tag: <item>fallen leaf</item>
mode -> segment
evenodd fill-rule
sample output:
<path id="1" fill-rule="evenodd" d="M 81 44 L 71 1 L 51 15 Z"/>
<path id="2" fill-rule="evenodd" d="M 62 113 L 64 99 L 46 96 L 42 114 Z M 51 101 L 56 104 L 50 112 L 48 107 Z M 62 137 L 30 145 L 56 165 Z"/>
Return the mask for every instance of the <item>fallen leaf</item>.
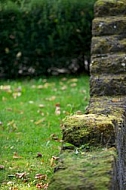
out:
<path id="1" fill-rule="evenodd" d="M 20 156 L 16 153 L 14 153 L 13 158 L 14 159 L 20 159 L 24 157 Z"/>
<path id="2" fill-rule="evenodd" d="M 43 89 L 44 88 L 43 85 L 40 85 L 36 87 L 39 89 Z"/>
<path id="3" fill-rule="evenodd" d="M 6 108 L 7 111 L 12 111 L 14 109 L 10 108 Z"/>
<path id="4" fill-rule="evenodd" d="M 16 92 L 21 92 L 22 91 L 22 87 L 20 86 L 16 88 L 13 90 Z"/>
<path id="5" fill-rule="evenodd" d="M 0 165 L 0 170 L 4 170 L 5 169 L 4 165 Z"/>
<path id="6" fill-rule="evenodd" d="M 1 85 L 0 88 L 0 90 L 5 90 L 3 91 L 11 92 L 11 86 L 9 85 Z"/>
<path id="7" fill-rule="evenodd" d="M 59 157 L 53 156 L 52 157 L 50 160 L 50 166 L 53 167 L 55 166 L 55 161 L 59 159 Z"/>
<path id="8" fill-rule="evenodd" d="M 73 83 L 69 86 L 73 87 L 77 86 L 77 83 Z"/>
<path id="9" fill-rule="evenodd" d="M 15 174 L 17 178 L 22 179 L 20 178 L 25 178 L 26 176 L 26 172 L 21 172 L 23 173 L 17 173 Z"/>
<path id="10" fill-rule="evenodd" d="M 22 52 L 18 52 L 16 55 L 17 58 L 20 58 L 22 56 Z"/>
<path id="11" fill-rule="evenodd" d="M 35 122 L 36 125 L 38 125 L 42 123 L 45 119 L 43 119 L 45 118 L 41 119 Z"/>
<path id="12" fill-rule="evenodd" d="M 67 88 L 67 86 L 63 86 L 62 85 L 61 90 L 66 90 Z"/>
<path id="13" fill-rule="evenodd" d="M 112 102 L 119 102 L 120 100 L 120 98 L 114 98 L 113 97 Z"/>
<path id="14" fill-rule="evenodd" d="M 78 110 L 79 111 L 76 111 L 77 116 L 78 115 L 82 115 L 83 114 L 82 111 Z"/>
<path id="15" fill-rule="evenodd" d="M 7 185 L 13 185 L 15 183 L 11 181 L 9 181 L 8 180 Z"/>
<path id="16" fill-rule="evenodd" d="M 36 174 L 35 177 L 35 179 L 43 180 L 47 180 L 47 175 L 43 174 Z"/>
<path id="17" fill-rule="evenodd" d="M 48 187 L 48 183 L 46 184 L 38 183 L 37 185 L 36 183 L 36 188 L 41 189 L 47 189 Z"/>
<path id="18" fill-rule="evenodd" d="M 68 79 L 64 77 L 60 80 L 65 81 Z"/>
<path id="19" fill-rule="evenodd" d="M 5 53 L 7 53 L 7 55 L 10 51 L 9 48 L 6 47 L 5 49 Z"/>
<path id="20" fill-rule="evenodd" d="M 76 78 L 72 78 L 74 79 L 70 79 L 69 82 L 77 82 L 79 80 Z"/>
<path id="21" fill-rule="evenodd" d="M 14 99 L 16 99 L 16 98 L 21 96 L 21 92 L 15 92 L 12 94 Z"/>
<path id="22" fill-rule="evenodd" d="M 60 104 L 58 102 L 55 106 L 55 113 L 56 115 L 60 115 L 61 113 Z"/>
<path id="23" fill-rule="evenodd" d="M 58 140 L 59 139 L 57 135 L 55 134 L 51 134 L 51 136 L 50 136 L 52 140 Z"/>
<path id="24" fill-rule="evenodd" d="M 52 96 L 48 98 L 45 99 L 49 101 L 54 101 L 56 98 L 56 96 Z"/>
<path id="25" fill-rule="evenodd" d="M 44 108 L 45 106 L 43 104 L 39 104 L 39 108 Z"/>
<path id="26" fill-rule="evenodd" d="M 33 101 L 29 101 L 29 104 L 33 104 L 35 102 Z"/>
<path id="27" fill-rule="evenodd" d="M 52 168 L 55 164 L 55 161 L 52 157 L 50 160 L 50 165 Z"/>
<path id="28" fill-rule="evenodd" d="M 37 158 L 42 158 L 42 154 L 41 153 L 37 153 L 36 159 Z"/>
<path id="29" fill-rule="evenodd" d="M 19 188 L 17 187 L 10 187 L 9 190 L 19 190 Z"/>

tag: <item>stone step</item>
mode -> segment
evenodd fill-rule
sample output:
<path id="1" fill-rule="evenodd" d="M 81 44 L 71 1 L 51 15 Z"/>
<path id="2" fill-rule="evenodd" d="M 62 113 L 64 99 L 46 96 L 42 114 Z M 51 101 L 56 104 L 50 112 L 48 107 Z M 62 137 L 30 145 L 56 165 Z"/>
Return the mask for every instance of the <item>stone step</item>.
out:
<path id="1" fill-rule="evenodd" d="M 126 75 L 126 55 L 125 53 L 122 53 L 118 54 L 107 54 L 103 56 L 101 55 L 100 57 L 94 56 L 92 56 L 92 60 L 90 66 L 90 73 L 93 74 L 121 74 L 125 73 Z"/>
<path id="2" fill-rule="evenodd" d="M 115 137 L 114 124 L 116 121 L 116 117 L 114 116 L 108 115 L 110 116 L 95 114 L 84 114 L 82 115 L 76 115 L 70 116 L 70 117 L 65 119 L 63 124 L 61 128 L 62 129 L 63 137 L 63 141 L 69 143 L 73 144 L 75 146 L 79 147 L 82 145 L 87 144 L 91 146 L 100 146 L 108 144 L 109 147 L 109 145 L 111 146 L 115 145 Z"/>
<path id="3" fill-rule="evenodd" d="M 55 169 L 55 172 L 49 184 L 48 190 L 109 190 L 113 190 L 118 189 L 118 183 L 117 185 L 116 175 L 115 160 L 116 156 L 114 148 L 109 148 L 111 149 L 99 149 L 89 152 L 77 151 L 66 152 L 61 154 L 59 158 L 58 164 Z"/>
<path id="4" fill-rule="evenodd" d="M 96 2 L 94 7 L 95 17 L 101 17 L 101 16 L 103 17 L 107 15 L 110 16 L 122 15 L 126 15 L 126 1 L 124 0 L 118 1 L 120 0 L 111 0 L 103 1 L 101 0 L 100 2 L 100 0 Z"/>
<path id="5" fill-rule="evenodd" d="M 93 96 L 102 96 L 106 95 L 107 96 L 122 95 L 126 95 L 126 77 L 125 73 L 124 75 L 122 74 L 118 75 L 114 75 L 110 74 L 112 75 L 91 75 L 90 80 L 90 95 Z"/>
<path id="6" fill-rule="evenodd" d="M 91 53 L 94 54 L 102 54 L 113 53 L 124 52 L 125 54 L 126 50 L 126 35 L 122 36 L 124 35 L 112 35 L 114 36 L 110 36 L 94 37 L 92 38 L 92 42 Z"/>
<path id="7" fill-rule="evenodd" d="M 92 32 L 93 36 L 99 36 L 103 35 L 101 36 L 108 35 L 115 35 L 126 34 L 126 16 L 114 16 L 112 17 L 98 17 L 93 20 L 92 25 Z"/>

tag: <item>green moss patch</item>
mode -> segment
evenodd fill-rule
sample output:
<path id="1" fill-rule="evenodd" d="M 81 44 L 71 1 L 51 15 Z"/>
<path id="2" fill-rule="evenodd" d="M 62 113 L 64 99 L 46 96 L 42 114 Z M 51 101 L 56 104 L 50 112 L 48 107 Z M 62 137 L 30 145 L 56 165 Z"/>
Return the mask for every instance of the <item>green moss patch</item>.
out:
<path id="1" fill-rule="evenodd" d="M 119 1 L 115 0 L 98 0 L 95 5 L 95 14 L 96 12 L 95 16 L 99 16 L 99 17 L 103 16 L 107 16 L 107 15 L 109 16 L 120 15 L 118 14 L 122 15 L 120 14 L 126 15 L 126 1 L 124 0 L 117 0 Z"/>
<path id="2" fill-rule="evenodd" d="M 100 150 L 102 149 L 90 152 L 84 152 L 76 154 L 75 152 L 72 152 L 68 154 L 64 153 L 60 155 L 60 159 L 56 168 L 56 171 L 51 181 L 49 186 L 49 190 L 65 190 L 82 190 L 86 189 L 95 190 L 101 190 L 99 189 L 106 190 L 111 189 L 111 185 L 113 173 L 113 166 L 115 158 L 115 153 L 114 149 L 102 150 Z"/>
<path id="3" fill-rule="evenodd" d="M 92 145 L 102 144 L 103 145 L 113 143 L 115 142 L 115 138 L 114 125 L 116 118 L 113 116 L 109 115 L 109 116 L 94 114 L 86 114 L 84 115 L 75 115 L 65 119 L 62 127 L 63 135 L 63 140 L 66 142 L 68 142 L 75 145 L 76 146 L 80 146 L 83 144 L 88 143 Z"/>

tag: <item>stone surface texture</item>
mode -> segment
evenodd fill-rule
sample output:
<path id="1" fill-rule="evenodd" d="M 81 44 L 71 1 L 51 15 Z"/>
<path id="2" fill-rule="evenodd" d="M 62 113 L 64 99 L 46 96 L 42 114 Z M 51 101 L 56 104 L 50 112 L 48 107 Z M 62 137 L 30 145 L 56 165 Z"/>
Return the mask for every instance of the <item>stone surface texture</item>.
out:
<path id="1" fill-rule="evenodd" d="M 62 150 L 59 156 L 59 159 L 54 170 L 54 174 L 49 185 L 49 190 L 122 190 L 126 190 L 126 0 L 98 0 L 95 4 L 94 9 L 95 17 L 92 23 L 92 31 L 91 62 L 90 69 L 91 73 L 90 82 L 90 102 L 85 114 L 81 115 L 75 115 L 65 118 L 62 126 L 63 140 Z"/>

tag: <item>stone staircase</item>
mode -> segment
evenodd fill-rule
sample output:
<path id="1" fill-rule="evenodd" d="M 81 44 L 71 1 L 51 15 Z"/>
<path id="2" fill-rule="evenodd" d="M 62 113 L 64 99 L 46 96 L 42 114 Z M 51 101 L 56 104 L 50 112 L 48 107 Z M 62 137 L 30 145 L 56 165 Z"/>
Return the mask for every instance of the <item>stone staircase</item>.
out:
<path id="1" fill-rule="evenodd" d="M 126 0 L 98 0 L 94 7 L 95 17 L 92 24 L 92 43 L 91 52 L 92 54 L 90 71 L 91 69 L 90 86 L 90 102 L 85 114 L 81 115 L 74 115 L 65 119 L 62 127 L 63 139 L 64 143 L 63 144 L 61 153 L 53 176 L 49 185 L 49 190 L 122 190 L 126 190 Z"/>

